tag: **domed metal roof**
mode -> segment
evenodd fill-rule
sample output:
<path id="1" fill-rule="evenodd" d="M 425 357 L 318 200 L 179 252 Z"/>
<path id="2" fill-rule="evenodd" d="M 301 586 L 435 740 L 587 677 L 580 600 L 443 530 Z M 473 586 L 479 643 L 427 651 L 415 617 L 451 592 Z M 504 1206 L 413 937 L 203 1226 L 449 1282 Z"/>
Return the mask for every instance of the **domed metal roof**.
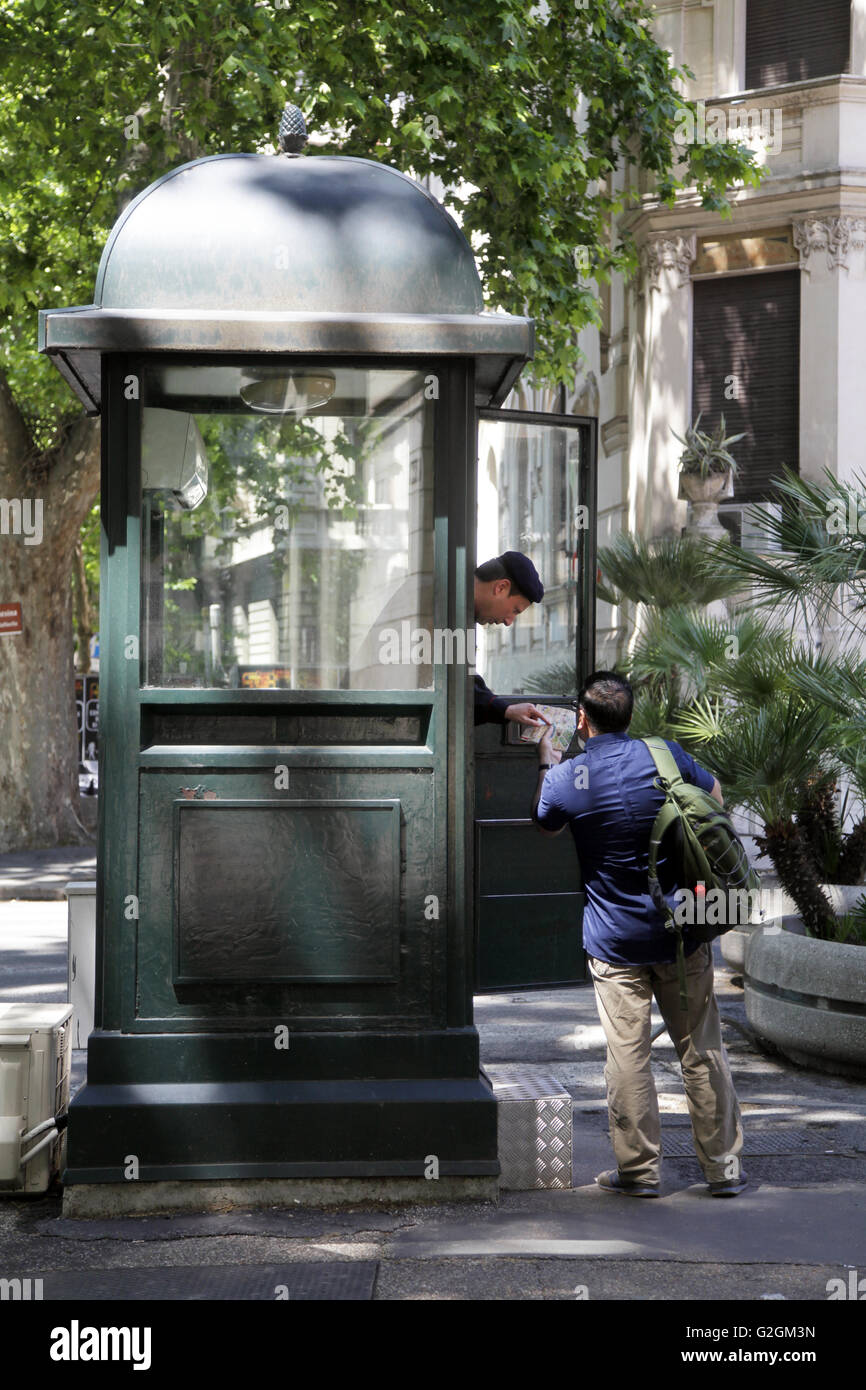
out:
<path id="1" fill-rule="evenodd" d="M 276 156 L 233 154 L 200 159 L 168 173 L 142 192 L 124 211 L 109 236 L 99 267 L 93 305 L 39 311 L 39 342 L 91 413 L 100 410 L 102 354 L 151 352 L 411 358 L 415 360 L 455 358 L 474 359 L 476 404 L 499 405 L 533 351 L 533 323 L 526 318 L 484 310 L 480 283 L 471 249 L 456 223 L 420 184 L 390 167 L 360 158 L 282 154 Z"/>
<path id="2" fill-rule="evenodd" d="M 420 184 L 390 167 L 368 160 L 336 156 L 297 157 L 233 154 L 202 159 L 178 168 L 151 185 L 127 207 L 108 238 L 98 273 L 95 300 L 101 307 L 357 313 L 475 314 L 483 308 L 481 287 L 471 250 L 457 225 Z"/>

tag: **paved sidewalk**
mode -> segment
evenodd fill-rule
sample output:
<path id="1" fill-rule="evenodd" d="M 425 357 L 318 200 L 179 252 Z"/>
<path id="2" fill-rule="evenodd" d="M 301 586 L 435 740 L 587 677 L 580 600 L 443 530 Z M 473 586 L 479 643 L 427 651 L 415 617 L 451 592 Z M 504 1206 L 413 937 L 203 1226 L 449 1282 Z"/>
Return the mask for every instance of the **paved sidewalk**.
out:
<path id="1" fill-rule="evenodd" d="M 740 991 L 721 962 L 716 976 L 726 1042 L 744 1114 L 749 1189 L 733 1201 L 709 1198 L 692 1152 L 682 1083 L 672 1045 L 664 1033 L 654 1045 L 654 1068 L 663 1114 L 665 1158 L 662 1199 L 651 1203 L 603 1193 L 593 1184 L 596 1173 L 612 1165 L 603 1084 L 604 1046 L 590 987 L 481 996 L 475 1002 L 484 1063 L 491 1074 L 503 1075 L 516 1066 L 555 1076 L 574 1096 L 574 1188 L 563 1191 L 504 1192 L 499 1203 L 213 1212 L 209 1214 L 96 1221 L 62 1219 L 58 1194 L 41 1199 L 0 1198 L 0 1276 L 52 1277 L 67 1297 L 109 1290 L 112 1297 L 216 1297 L 214 1279 L 236 1298 L 274 1298 L 275 1281 L 293 1290 L 291 1297 L 397 1300 L 792 1300 L 827 1301 L 828 1281 L 866 1272 L 866 1085 L 800 1069 L 761 1053 L 749 1038 Z M 65 999 L 65 908 L 60 903 L 0 902 L 0 998 Z"/>
<path id="2" fill-rule="evenodd" d="M 96 871 L 96 847 L 72 845 L 50 849 L 18 851 L 0 855 L 0 901 L 19 899 L 31 901 L 65 900 L 65 886 L 68 881 L 94 879 Z"/>

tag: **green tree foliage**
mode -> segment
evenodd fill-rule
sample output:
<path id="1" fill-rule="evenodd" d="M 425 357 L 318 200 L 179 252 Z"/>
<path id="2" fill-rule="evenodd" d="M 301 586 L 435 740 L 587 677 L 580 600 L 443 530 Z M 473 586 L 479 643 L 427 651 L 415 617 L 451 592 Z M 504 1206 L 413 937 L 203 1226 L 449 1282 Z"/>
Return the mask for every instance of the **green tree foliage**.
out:
<path id="1" fill-rule="evenodd" d="M 643 0 L 541 0 L 398 0 L 80 0 L 0 0 L 0 495 L 43 497 L 52 526 L 37 556 L 19 551 L 0 562 L 7 591 L 28 594 L 28 620 L 40 641 L 6 649 L 1 683 L 18 691 L 19 748 L 47 744 L 60 774 L 26 778 L 23 761 L 8 773 L 0 841 L 55 834 L 51 799 L 74 798 L 70 709 L 38 705 L 39 681 L 62 687 L 73 635 L 71 603 L 47 617 L 77 554 L 77 533 L 98 488 L 97 433 L 60 377 L 36 350 L 37 309 L 90 302 L 101 250 L 123 206 L 165 172 L 199 156 L 271 150 L 284 101 L 302 106 L 317 152 L 374 158 L 421 179 L 432 175 L 473 243 L 489 307 L 534 316 L 537 326 L 536 380 L 570 384 L 575 376 L 578 330 L 598 320 L 597 283 L 635 265 L 634 247 L 614 230 L 615 214 L 630 207 L 639 188 L 655 187 L 659 201 L 672 202 L 679 186 L 694 188 L 704 208 L 726 210 L 728 187 L 760 178 L 749 151 L 732 143 L 681 146 L 683 76 L 651 36 L 652 7 Z"/>
<path id="2" fill-rule="evenodd" d="M 42 415 L 69 404 L 68 392 L 32 354 L 36 308 L 89 301 L 100 250 L 122 204 L 167 170 L 197 155 L 266 149 L 285 99 L 297 100 L 322 151 L 379 159 L 418 176 L 437 175 L 474 244 L 490 305 L 535 316 L 539 328 L 538 377 L 568 384 L 574 377 L 576 331 L 597 319 L 597 295 L 575 272 L 575 250 L 582 247 L 589 274 L 598 279 L 634 267 L 633 248 L 611 236 L 611 217 L 627 203 L 613 176 L 623 159 L 654 175 L 660 199 L 672 201 L 679 183 L 696 186 L 706 207 L 725 209 L 731 183 L 758 181 L 750 153 L 734 143 L 678 147 L 673 138 L 683 105 L 681 74 L 651 36 L 652 8 L 641 0 L 591 0 L 581 9 L 571 0 L 449 0 L 447 6 L 412 0 L 396 5 L 328 0 L 189 3 L 7 0 L 0 11 L 0 352 L 14 389 Z"/>

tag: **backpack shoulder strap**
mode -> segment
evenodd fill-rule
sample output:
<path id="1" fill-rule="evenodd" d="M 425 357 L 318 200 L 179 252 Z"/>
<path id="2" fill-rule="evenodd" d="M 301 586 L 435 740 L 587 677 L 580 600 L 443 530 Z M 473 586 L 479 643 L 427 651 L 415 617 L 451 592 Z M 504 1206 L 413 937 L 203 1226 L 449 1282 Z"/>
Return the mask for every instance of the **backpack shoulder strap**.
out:
<path id="1" fill-rule="evenodd" d="M 658 857 L 663 837 L 669 828 L 681 819 L 679 807 L 667 794 L 652 826 L 649 850 L 648 878 L 651 897 L 656 908 L 664 915 L 666 927 L 675 931 L 677 938 L 676 957 L 680 1007 L 685 1015 L 688 1009 L 687 985 L 682 927 L 675 925 L 674 914 L 664 898 L 658 878 Z M 641 740 L 648 747 L 660 779 L 669 785 L 685 782 L 678 766 L 666 742 L 660 736 Z"/>
<path id="2" fill-rule="evenodd" d="M 659 775 L 667 781 L 672 783 L 684 780 L 674 757 L 665 740 L 659 737 L 650 737 L 641 740 L 650 752 Z"/>
<path id="3" fill-rule="evenodd" d="M 688 985 L 685 976 L 685 946 L 683 940 L 683 927 L 674 927 L 674 916 L 664 899 L 659 881 L 659 852 L 665 832 L 680 818 L 680 808 L 666 796 L 653 824 L 649 846 L 649 891 L 657 909 L 664 914 L 664 924 L 677 934 L 677 980 L 680 985 L 680 1007 L 686 1016 L 688 1012 Z M 685 779 L 677 765 L 677 760 L 663 738 L 642 738 L 641 742 L 649 749 L 659 777 L 669 785 L 685 784 Z"/>
<path id="4" fill-rule="evenodd" d="M 657 863 L 662 841 L 669 828 L 680 819 L 680 811 L 676 802 L 666 795 L 652 825 L 650 836 L 648 870 L 651 896 L 658 910 L 670 917 L 670 912 L 664 901 L 657 876 Z M 682 780 L 677 764 L 665 741 L 657 736 L 640 740 L 647 746 L 653 759 L 659 778 L 669 785 Z M 665 789 L 656 782 L 660 791 Z"/>

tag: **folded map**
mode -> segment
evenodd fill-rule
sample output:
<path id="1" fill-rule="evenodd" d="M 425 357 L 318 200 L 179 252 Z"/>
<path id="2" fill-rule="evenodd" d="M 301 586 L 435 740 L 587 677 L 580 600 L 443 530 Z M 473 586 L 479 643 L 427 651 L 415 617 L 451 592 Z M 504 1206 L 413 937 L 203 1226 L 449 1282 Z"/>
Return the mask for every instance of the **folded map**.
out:
<path id="1" fill-rule="evenodd" d="M 551 726 L 538 727 L 522 726 L 520 736 L 521 740 L 530 743 L 538 743 L 545 734 L 549 732 L 554 750 L 564 753 L 568 748 L 574 736 L 577 722 L 577 714 L 572 708 L 537 703 L 536 708 L 549 721 Z"/>

